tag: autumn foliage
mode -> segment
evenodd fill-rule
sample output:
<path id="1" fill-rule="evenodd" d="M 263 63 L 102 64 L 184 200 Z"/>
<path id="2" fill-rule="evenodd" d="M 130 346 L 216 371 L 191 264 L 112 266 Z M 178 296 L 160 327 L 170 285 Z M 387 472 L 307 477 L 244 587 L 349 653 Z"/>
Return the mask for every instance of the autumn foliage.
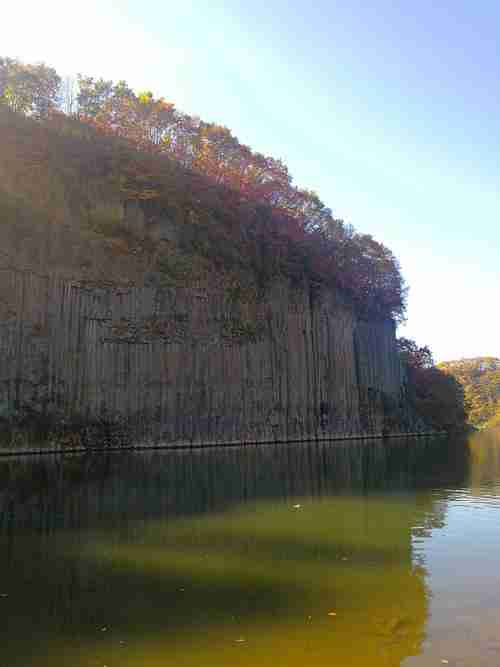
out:
<path id="1" fill-rule="evenodd" d="M 390 250 L 367 234 L 361 234 L 335 217 L 314 192 L 296 187 L 284 162 L 253 151 L 239 142 L 229 129 L 180 112 L 174 104 L 147 91 L 136 93 L 123 81 L 116 83 L 80 75 L 74 85 L 63 84 L 56 71 L 44 65 L 27 65 L 8 58 L 0 58 L 0 104 L 34 119 L 51 130 L 72 138 L 75 144 L 95 152 L 96 169 L 106 169 L 117 177 L 123 200 L 138 199 L 147 201 L 152 217 L 165 207 L 178 209 L 183 220 L 205 228 L 196 252 L 210 256 L 211 261 L 232 262 L 236 271 L 240 264 L 265 280 L 280 274 L 302 281 L 331 284 L 343 290 L 361 313 L 368 316 L 400 319 L 404 317 L 406 291 L 397 260 Z"/>
<path id="2" fill-rule="evenodd" d="M 464 389 L 469 421 L 473 426 L 480 428 L 495 426 L 500 426 L 500 359 L 493 357 L 474 357 L 476 358 L 463 359 L 440 363 L 439 368 L 456 379 Z"/>
<path id="3" fill-rule="evenodd" d="M 409 386 L 409 397 L 416 411 L 426 422 L 430 426 L 438 430 L 461 430 L 465 428 L 467 418 L 463 387 L 453 376 L 434 364 L 430 349 L 426 346 L 419 346 L 412 340 L 403 337 L 398 340 L 399 352 L 407 374 Z"/>

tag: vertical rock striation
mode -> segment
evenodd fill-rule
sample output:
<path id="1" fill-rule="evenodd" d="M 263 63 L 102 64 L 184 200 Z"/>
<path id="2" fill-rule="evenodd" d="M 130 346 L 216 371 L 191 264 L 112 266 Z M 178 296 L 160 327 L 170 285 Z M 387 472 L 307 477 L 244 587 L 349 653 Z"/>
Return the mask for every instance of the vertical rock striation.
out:
<path id="1" fill-rule="evenodd" d="M 294 289 L 285 282 L 273 285 L 260 301 L 246 302 L 235 300 L 233 295 L 203 285 L 187 288 L 129 287 L 71 281 L 8 268 L 1 270 L 0 297 L 0 416 L 5 420 L 29 417 L 83 424 L 122 423 L 134 437 L 176 443 L 308 439 L 335 435 L 407 430 L 411 425 L 405 406 L 404 381 L 396 347 L 393 321 L 362 321 L 340 293 L 330 290 Z"/>

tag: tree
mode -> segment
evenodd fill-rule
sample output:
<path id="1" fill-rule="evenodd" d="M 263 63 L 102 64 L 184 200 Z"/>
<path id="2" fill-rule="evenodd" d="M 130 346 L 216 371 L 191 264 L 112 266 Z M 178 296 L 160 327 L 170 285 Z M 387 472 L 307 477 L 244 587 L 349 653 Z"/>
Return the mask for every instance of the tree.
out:
<path id="1" fill-rule="evenodd" d="M 6 104 L 6 91 L 8 83 L 9 77 L 9 67 L 7 58 L 0 57 L 0 104 Z"/>
<path id="2" fill-rule="evenodd" d="M 397 342 L 398 347 L 401 358 L 404 364 L 409 367 L 415 369 L 431 368 L 434 364 L 433 356 L 428 346 L 419 347 L 415 341 L 404 337 L 400 337 Z"/>
<path id="3" fill-rule="evenodd" d="M 78 92 L 77 99 L 79 114 L 82 119 L 96 119 L 102 111 L 105 105 L 111 97 L 113 92 L 113 82 L 105 80 L 101 78 L 95 81 L 93 77 L 88 77 L 78 74 L 77 78 Z"/>
<path id="4" fill-rule="evenodd" d="M 198 220 L 217 214 L 219 231 L 240 261 L 263 265 L 263 258 L 273 254 L 272 269 L 299 281 L 306 279 L 312 284 L 320 283 L 338 287 L 347 294 L 361 316 L 403 320 L 406 306 L 406 288 L 398 262 L 390 250 L 369 235 L 357 233 L 351 226 L 336 218 L 314 191 L 296 187 L 286 166 L 282 161 L 255 151 L 240 142 L 228 128 L 179 112 L 171 102 L 155 97 L 151 91 L 134 92 L 125 81 L 113 81 L 78 75 L 76 100 L 74 83 L 66 79 L 62 86 L 55 71 L 40 65 L 31 66 L 3 58 L 0 62 L 0 100 L 18 112 L 37 117 L 51 115 L 52 126 L 82 136 L 74 122 L 71 128 L 62 115 L 49 114 L 59 93 L 60 109 L 67 115 L 77 114 L 81 128 L 86 128 L 88 139 L 94 140 L 97 132 L 103 135 L 119 137 L 120 151 L 127 143 L 136 153 L 135 159 L 128 160 L 119 177 L 125 197 L 160 198 L 157 175 L 167 165 L 176 164 L 189 177 L 183 192 L 189 192 L 186 216 L 190 216 L 196 208 Z M 161 156 L 165 162 L 147 162 L 145 154 Z M 245 253 L 254 253 L 253 259 L 243 260 Z M 260 223 L 254 213 L 259 210 Z M 176 177 L 181 180 L 179 168 Z"/>
<path id="5" fill-rule="evenodd" d="M 436 366 L 420 368 L 413 376 L 416 384 L 417 410 L 427 422 L 437 429 L 453 430 L 464 428 L 467 419 L 464 400 L 464 393 L 463 388 L 457 380 L 450 375 L 445 373 Z"/>
<path id="6" fill-rule="evenodd" d="M 8 105 L 13 111 L 25 114 L 38 119 L 46 118 L 57 108 L 58 96 L 61 80 L 56 71 L 42 63 L 33 65 L 29 64 L 24 64 L 16 60 L 7 58 L 0 58 L 0 93 L 3 103 Z"/>
<path id="7" fill-rule="evenodd" d="M 463 388 L 459 382 L 453 377 L 434 365 L 432 354 L 428 346 L 418 346 L 413 340 L 406 338 L 400 338 L 397 342 L 402 362 L 406 370 L 409 387 L 409 397 L 418 415 L 422 417 L 429 426 L 438 430 L 443 429 L 447 430 L 464 429 L 467 419 Z"/>

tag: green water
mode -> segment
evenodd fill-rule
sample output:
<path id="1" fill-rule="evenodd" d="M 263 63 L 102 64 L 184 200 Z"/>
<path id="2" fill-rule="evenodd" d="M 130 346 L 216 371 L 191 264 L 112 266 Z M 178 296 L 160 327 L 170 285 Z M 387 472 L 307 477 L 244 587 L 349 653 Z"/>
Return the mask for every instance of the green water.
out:
<path id="1" fill-rule="evenodd" d="M 421 440 L 252 447 L 181 452 L 164 452 L 0 460 L 0 667 L 63 667 L 250 666 L 339 666 L 500 665 L 500 438 L 487 434 L 464 440 Z"/>

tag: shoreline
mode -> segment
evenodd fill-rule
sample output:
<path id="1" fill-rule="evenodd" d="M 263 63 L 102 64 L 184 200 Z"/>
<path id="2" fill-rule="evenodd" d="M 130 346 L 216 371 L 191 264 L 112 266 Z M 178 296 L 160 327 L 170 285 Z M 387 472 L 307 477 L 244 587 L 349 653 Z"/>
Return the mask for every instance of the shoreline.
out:
<path id="1" fill-rule="evenodd" d="M 165 443 L 141 443 L 133 445 L 93 447 L 49 446 L 51 447 L 5 448 L 0 447 L 0 458 L 23 456 L 88 453 L 98 453 L 128 451 L 171 450 L 187 450 L 222 447 L 237 447 L 267 445 L 280 445 L 319 442 L 332 442 L 356 440 L 369 440 L 417 437 L 441 437 L 451 435 L 445 431 L 404 432 L 385 434 L 379 433 L 329 436 L 314 438 L 259 440 L 213 441 L 202 442 L 190 441 L 184 441 Z"/>

